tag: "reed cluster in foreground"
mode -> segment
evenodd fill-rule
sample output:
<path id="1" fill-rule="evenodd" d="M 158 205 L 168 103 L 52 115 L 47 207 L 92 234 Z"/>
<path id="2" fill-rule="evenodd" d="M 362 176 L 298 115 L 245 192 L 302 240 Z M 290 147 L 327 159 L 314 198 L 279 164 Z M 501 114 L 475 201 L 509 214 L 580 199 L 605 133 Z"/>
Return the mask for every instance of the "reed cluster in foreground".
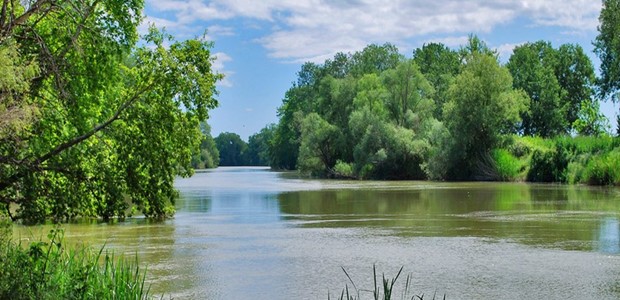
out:
<path id="1" fill-rule="evenodd" d="M 374 285 L 372 289 L 359 289 L 343 266 L 342 269 L 352 286 L 352 289 L 346 284 L 339 297 L 335 299 L 342 300 L 358 300 L 362 299 L 360 296 L 360 292 L 372 294 L 372 299 L 377 300 L 386 300 L 397 299 L 394 289 L 395 284 L 403 271 L 403 267 L 401 267 L 396 276 L 392 278 L 387 278 L 383 272 L 381 277 L 382 279 L 381 284 L 378 284 L 378 278 L 376 270 L 376 265 L 373 265 L 373 279 Z M 407 275 L 405 285 L 401 295 L 400 299 L 421 300 L 427 299 L 424 294 L 417 295 L 412 293 L 411 287 L 412 285 L 412 281 L 411 274 Z M 430 300 L 435 300 L 437 296 L 435 292 Z M 331 296 L 328 292 L 328 300 L 331 300 Z M 446 300 L 446 296 L 445 293 L 442 299 Z"/>
<path id="2" fill-rule="evenodd" d="M 29 299 L 149 299 L 149 287 L 145 285 L 145 271 L 139 268 L 137 259 L 131 260 L 121 257 L 117 257 L 102 248 L 97 250 L 84 246 L 69 248 L 64 245 L 63 233 L 62 229 L 55 229 L 50 232 L 46 241 L 41 239 L 26 246 L 12 238 L 10 227 L 2 226 L 0 237 L 0 299 L 11 299 L 16 300 Z"/>

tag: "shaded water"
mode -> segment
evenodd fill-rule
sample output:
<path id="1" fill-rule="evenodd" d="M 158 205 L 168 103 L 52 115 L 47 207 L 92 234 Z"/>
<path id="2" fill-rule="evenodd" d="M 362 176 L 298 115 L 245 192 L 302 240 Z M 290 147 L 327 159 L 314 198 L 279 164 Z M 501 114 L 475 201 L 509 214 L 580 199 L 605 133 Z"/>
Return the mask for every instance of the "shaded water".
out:
<path id="1" fill-rule="evenodd" d="M 302 180 L 285 173 L 271 172 L 262 168 L 221 168 L 176 181 L 181 194 L 175 218 L 161 223 L 150 223 L 140 218 L 119 224 L 80 224 L 66 226 L 66 236 L 73 241 L 85 241 L 129 253 L 137 253 L 141 262 L 147 264 L 153 291 L 181 299 L 326 299 L 329 291 L 335 297 L 348 281 L 340 267 L 346 268 L 358 287 L 369 289 L 372 285 L 372 266 L 376 263 L 378 271 L 394 275 L 402 265 L 405 273 L 411 273 L 415 294 L 447 294 L 447 299 L 620 299 L 620 189 L 567 186 L 489 183 L 371 182 Z M 362 298 L 371 298 L 371 294 L 362 292 Z"/>

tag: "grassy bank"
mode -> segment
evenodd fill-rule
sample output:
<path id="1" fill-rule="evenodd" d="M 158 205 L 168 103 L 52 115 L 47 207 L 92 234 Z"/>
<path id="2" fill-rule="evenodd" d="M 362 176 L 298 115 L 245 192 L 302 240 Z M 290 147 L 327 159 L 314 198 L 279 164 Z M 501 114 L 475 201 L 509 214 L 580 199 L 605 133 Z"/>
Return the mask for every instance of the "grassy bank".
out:
<path id="1" fill-rule="evenodd" d="M 43 239 L 24 245 L 12 238 L 10 226 L 2 226 L 0 236 L 0 299 L 11 299 L 15 300 L 26 299 L 144 299 L 149 298 L 149 289 L 145 284 L 145 271 L 139 268 L 137 261 L 115 256 L 102 249 L 97 250 L 84 246 L 69 249 L 64 243 L 63 233 L 61 229 L 52 230 L 45 241 Z"/>
<path id="2" fill-rule="evenodd" d="M 506 147 L 494 150 L 492 154 L 495 163 L 499 178 L 506 181 L 553 182 L 574 184 L 578 183 L 596 185 L 620 185 L 620 139 L 611 137 L 559 137 L 551 139 L 545 139 L 534 137 L 519 137 L 515 136 L 508 142 Z"/>

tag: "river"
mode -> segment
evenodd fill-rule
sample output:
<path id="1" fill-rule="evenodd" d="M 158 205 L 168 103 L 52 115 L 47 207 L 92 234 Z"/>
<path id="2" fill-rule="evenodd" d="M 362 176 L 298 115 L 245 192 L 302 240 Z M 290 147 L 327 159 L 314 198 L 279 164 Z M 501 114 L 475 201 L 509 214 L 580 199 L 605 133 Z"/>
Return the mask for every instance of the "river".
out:
<path id="1" fill-rule="evenodd" d="M 174 219 L 153 223 L 139 217 L 115 224 L 72 224 L 64 226 L 68 240 L 88 242 L 129 254 L 137 253 L 141 263 L 148 266 L 148 280 L 154 293 L 177 299 L 326 299 L 329 292 L 334 299 L 350 281 L 341 269 L 345 269 L 359 289 L 372 289 L 372 269 L 375 264 L 379 275 L 394 276 L 402 266 L 403 274 L 396 285 L 399 297 L 405 283 L 405 276 L 410 274 L 412 294 L 446 295 L 446 299 L 620 299 L 620 190 L 611 188 L 513 183 L 457 183 L 401 181 L 329 181 L 301 179 L 290 173 L 272 172 L 265 168 L 221 168 L 197 173 L 191 178 L 177 180 L 175 184 L 181 194 Z M 361 298 L 372 299 L 371 293 L 360 291 Z M 28 228 L 33 232 L 48 228 Z"/>

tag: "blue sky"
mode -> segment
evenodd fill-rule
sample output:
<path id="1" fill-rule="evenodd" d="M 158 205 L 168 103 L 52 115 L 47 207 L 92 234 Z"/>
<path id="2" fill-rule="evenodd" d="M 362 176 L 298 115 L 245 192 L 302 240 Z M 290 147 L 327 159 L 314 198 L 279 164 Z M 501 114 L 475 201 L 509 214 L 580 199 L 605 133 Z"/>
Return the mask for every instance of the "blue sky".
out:
<path id="1" fill-rule="evenodd" d="M 441 42 L 455 49 L 466 42 L 468 34 L 475 33 L 491 47 L 499 51 L 503 61 L 507 60 L 514 47 L 523 43 L 544 40 L 551 41 L 555 48 L 564 43 L 579 43 L 591 57 L 596 68 L 600 64 L 592 52 L 592 42 L 596 36 L 601 2 L 597 0 L 463 0 L 439 0 L 427 1 L 405 0 L 384 1 L 374 0 L 202 0 L 179 1 L 171 0 L 146 0 L 144 30 L 150 22 L 164 28 L 178 39 L 199 37 L 207 30 L 208 39 L 215 42 L 213 51 L 216 55 L 215 69 L 227 77 L 218 84 L 220 107 L 210 112 L 209 123 L 214 137 L 221 132 L 236 132 L 245 140 L 268 124 L 277 122 L 276 112 L 286 91 L 296 79 L 296 74 L 303 62 L 310 61 L 319 63 L 339 52 L 355 52 L 372 43 L 382 44 L 388 42 L 396 45 L 405 56 L 410 57 L 413 50 L 429 42 Z M 602 102 L 601 107 L 615 130 L 615 116 L 619 106 Z"/>

